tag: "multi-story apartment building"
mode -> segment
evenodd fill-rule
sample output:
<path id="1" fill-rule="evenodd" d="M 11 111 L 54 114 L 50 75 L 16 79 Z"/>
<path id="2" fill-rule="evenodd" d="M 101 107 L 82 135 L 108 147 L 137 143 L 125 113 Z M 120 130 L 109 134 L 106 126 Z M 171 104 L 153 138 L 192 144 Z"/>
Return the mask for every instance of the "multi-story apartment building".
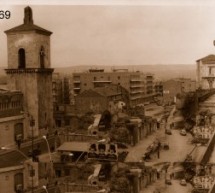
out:
<path id="1" fill-rule="evenodd" d="M 64 75 L 60 75 L 59 73 L 53 73 L 52 84 L 52 89 L 53 101 L 54 107 L 58 105 L 66 104 L 70 104 L 70 81 L 68 77 Z"/>
<path id="2" fill-rule="evenodd" d="M 196 61 L 197 63 L 197 83 L 198 88 L 205 89 L 210 89 L 215 88 L 215 55 L 209 55 Z"/>
<path id="3" fill-rule="evenodd" d="M 154 76 L 151 74 L 145 74 L 141 72 L 130 72 L 126 69 L 120 69 L 116 70 L 116 69 L 111 72 L 106 72 L 105 73 L 103 69 L 92 69 L 88 71 L 90 72 L 80 73 L 74 73 L 73 76 L 73 87 L 74 93 L 75 95 L 79 94 L 85 90 L 87 90 L 98 87 L 102 87 L 107 85 L 114 84 L 119 85 L 125 88 L 128 92 L 129 93 L 130 105 L 136 105 L 142 103 L 146 100 L 150 100 L 148 99 L 153 96 L 154 92 Z"/>
<path id="4" fill-rule="evenodd" d="M 61 78 L 59 73 L 53 73 L 52 86 L 52 90 L 53 100 L 54 110 L 56 110 L 57 103 L 58 104 L 62 104 L 63 102 L 63 87 L 62 78 Z"/>

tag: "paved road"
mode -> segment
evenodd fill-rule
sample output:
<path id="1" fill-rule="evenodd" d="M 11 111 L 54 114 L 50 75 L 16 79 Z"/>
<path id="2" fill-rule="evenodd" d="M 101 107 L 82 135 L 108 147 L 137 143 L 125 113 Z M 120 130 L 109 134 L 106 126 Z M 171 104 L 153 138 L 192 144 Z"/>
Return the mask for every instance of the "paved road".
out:
<path id="1" fill-rule="evenodd" d="M 146 188 L 140 191 L 140 193 L 153 193 L 155 190 L 159 190 L 160 192 L 161 193 L 190 193 L 192 189 L 192 186 L 189 184 L 186 185 L 188 186 L 184 186 L 180 185 L 180 181 L 178 180 L 172 180 L 172 185 L 167 185 L 166 186 L 165 181 L 166 180 L 162 179 L 160 180 L 159 180 L 152 184 Z"/>
<path id="2" fill-rule="evenodd" d="M 145 138 L 138 144 L 134 147 L 129 148 L 129 153 L 126 159 L 126 161 L 140 161 L 142 156 L 144 153 L 147 147 L 157 138 L 167 142 L 169 145 L 170 149 L 168 150 L 161 150 L 160 152 L 160 156 L 159 160 L 156 153 L 155 153 L 151 156 L 152 158 L 150 162 L 146 162 L 146 165 L 152 165 L 161 162 L 179 162 L 184 161 L 187 155 L 188 154 L 194 149 L 192 153 L 194 160 L 198 161 L 201 160 L 203 153 L 206 150 L 204 146 L 194 148 L 194 145 L 190 143 L 192 138 L 191 134 L 187 134 L 187 136 L 181 136 L 179 132 L 179 130 L 172 130 L 172 135 L 166 135 L 164 134 L 164 130 L 159 130 L 152 134 L 152 135 Z"/>

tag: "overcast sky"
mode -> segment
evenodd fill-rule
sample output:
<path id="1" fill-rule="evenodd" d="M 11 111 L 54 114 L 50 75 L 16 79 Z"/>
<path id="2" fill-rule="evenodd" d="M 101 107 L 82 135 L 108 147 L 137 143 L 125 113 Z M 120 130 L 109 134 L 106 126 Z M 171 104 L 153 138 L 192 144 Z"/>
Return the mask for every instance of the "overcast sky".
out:
<path id="1" fill-rule="evenodd" d="M 33 12 L 34 24 L 44 28 L 53 32 L 51 39 L 51 62 L 53 67 L 69 66 L 76 65 L 130 65 L 153 64 L 195 64 L 196 60 L 210 54 L 215 54 L 215 49 L 213 42 L 215 39 L 215 4 L 211 5 L 207 4 L 203 6 L 198 4 L 185 5 L 162 5 L 158 4 L 150 5 L 137 4 L 129 5 L 109 5 L 111 4 L 101 5 L 31 5 Z M 25 5 L 0 5 L 1 10 L 11 10 L 11 18 L 7 20 L 0 20 L 0 67 L 7 66 L 7 40 L 4 31 L 23 23 L 24 9 L 29 3 Z"/>

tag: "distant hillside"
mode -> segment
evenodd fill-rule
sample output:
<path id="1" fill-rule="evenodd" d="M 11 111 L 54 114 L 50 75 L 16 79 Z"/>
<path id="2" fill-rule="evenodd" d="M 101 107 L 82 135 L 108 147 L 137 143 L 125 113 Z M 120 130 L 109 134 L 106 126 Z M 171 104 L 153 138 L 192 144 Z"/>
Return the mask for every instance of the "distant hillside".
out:
<path id="1" fill-rule="evenodd" d="M 155 74 L 155 78 L 158 79 L 165 80 L 173 78 L 188 78 L 195 79 L 196 77 L 196 65 L 194 64 L 173 65 L 169 64 L 171 65 L 139 65 L 119 66 L 101 66 L 97 65 L 93 66 L 75 66 L 67 67 L 55 68 L 54 72 L 58 72 L 64 74 L 71 74 L 75 72 L 85 72 L 89 70 L 91 68 L 104 68 L 106 72 L 111 71 L 113 70 L 111 69 L 127 69 L 130 71 L 134 71 L 149 72 Z M 0 68 L 0 76 L 2 76 L 6 75 L 4 69 L 6 68 Z"/>
<path id="2" fill-rule="evenodd" d="M 193 65 L 189 64 L 187 65 L 140 65 L 120 66 L 115 66 L 114 65 L 114 69 L 129 69 L 129 71 L 134 71 L 149 72 L 155 74 L 155 78 L 158 79 L 165 80 L 173 78 L 188 78 L 195 79 L 196 77 L 196 65 Z M 104 68 L 106 72 L 107 71 L 111 71 L 113 68 L 113 67 L 109 66 L 73 66 L 69 67 L 55 68 L 55 72 L 57 72 L 65 74 L 70 74 L 74 72 L 85 72 L 89 70 L 91 68 Z"/>

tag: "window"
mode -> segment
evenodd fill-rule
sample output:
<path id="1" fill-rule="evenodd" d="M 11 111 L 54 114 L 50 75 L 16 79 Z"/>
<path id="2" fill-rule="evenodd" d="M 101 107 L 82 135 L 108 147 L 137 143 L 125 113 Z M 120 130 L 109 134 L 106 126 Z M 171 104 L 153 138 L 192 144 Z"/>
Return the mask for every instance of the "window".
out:
<path id="1" fill-rule="evenodd" d="M 24 129 L 23 128 L 23 123 L 18 123 L 14 125 L 14 133 L 15 141 L 22 141 L 23 139 L 24 130 L 23 132 Z"/>
<path id="2" fill-rule="evenodd" d="M 120 80 L 120 76 L 118 76 L 118 80 Z"/>
<path id="3" fill-rule="evenodd" d="M 40 53 L 40 67 L 43 68 L 45 67 L 45 59 L 44 61 L 45 57 L 45 53 L 44 48 L 45 47 L 41 46 Z"/>
<path id="4" fill-rule="evenodd" d="M 16 192 L 22 192 L 23 188 L 23 173 L 18 173 L 14 175 L 14 188 Z"/>
<path id="5" fill-rule="evenodd" d="M 213 68 L 209 67 L 209 75 L 213 74 L 212 73 L 212 69 Z"/>
<path id="6" fill-rule="evenodd" d="M 25 51 L 22 47 L 20 50 L 19 48 L 18 55 L 18 60 L 19 58 L 18 65 L 19 70 L 20 69 L 24 69 L 26 66 L 25 55 Z"/>

